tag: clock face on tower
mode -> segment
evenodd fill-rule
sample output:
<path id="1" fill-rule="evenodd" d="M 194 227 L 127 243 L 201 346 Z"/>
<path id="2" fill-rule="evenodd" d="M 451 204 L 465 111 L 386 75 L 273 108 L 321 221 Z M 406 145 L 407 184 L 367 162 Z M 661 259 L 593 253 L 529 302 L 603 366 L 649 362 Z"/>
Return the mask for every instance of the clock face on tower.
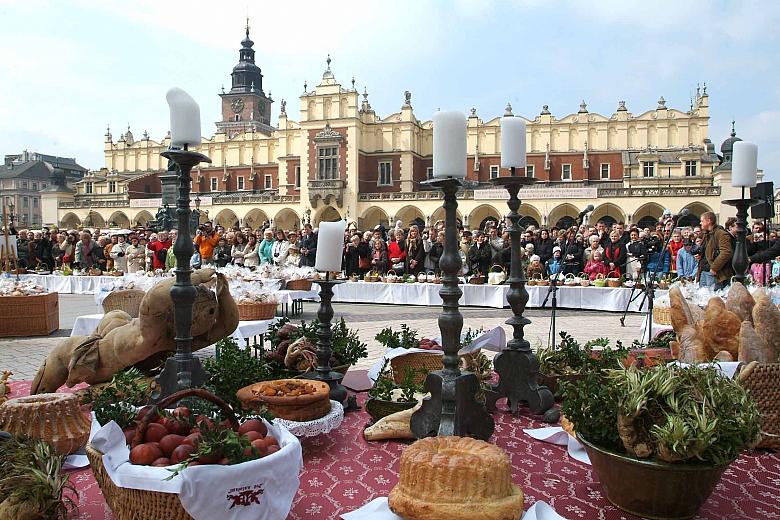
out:
<path id="1" fill-rule="evenodd" d="M 234 100 L 233 100 L 231 104 L 231 107 L 234 112 L 235 113 L 239 113 L 243 110 L 244 106 L 244 102 L 242 98 L 238 98 Z"/>

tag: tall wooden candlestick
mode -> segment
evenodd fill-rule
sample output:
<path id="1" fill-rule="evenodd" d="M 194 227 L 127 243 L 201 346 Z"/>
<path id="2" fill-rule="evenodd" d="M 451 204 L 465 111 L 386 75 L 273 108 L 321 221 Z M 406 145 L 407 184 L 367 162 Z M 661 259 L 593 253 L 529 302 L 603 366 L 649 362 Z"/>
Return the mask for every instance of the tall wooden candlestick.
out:
<path id="1" fill-rule="evenodd" d="M 191 271 L 190 263 L 194 250 L 189 224 L 191 212 L 190 203 L 191 168 L 202 162 L 212 162 L 209 158 L 202 154 L 187 150 L 186 145 L 184 150 L 169 150 L 160 154 L 178 165 L 179 192 L 177 202 L 178 234 L 173 248 L 176 259 L 176 281 L 171 290 L 171 296 L 174 306 L 174 312 L 176 352 L 174 357 L 167 360 L 165 367 L 158 379 L 161 389 L 159 398 L 163 398 L 179 390 L 200 386 L 206 381 L 206 374 L 199 361 L 192 353 L 192 331 L 193 307 L 197 291 L 191 282 Z"/>
<path id="2" fill-rule="evenodd" d="M 533 184 L 535 179 L 515 176 L 515 167 L 512 167 L 512 176 L 493 179 L 493 185 L 505 187 L 509 193 L 508 207 L 510 211 L 507 217 L 510 222 L 508 229 L 511 241 L 511 254 L 510 273 L 507 281 L 510 287 L 507 298 L 514 315 L 505 322 L 513 327 L 513 337 L 502 351 L 494 359 L 494 367 L 499 376 L 499 382 L 486 394 L 488 410 L 495 410 L 497 400 L 505 396 L 512 412 L 517 412 L 519 403 L 526 402 L 532 413 L 544 415 L 544 421 L 556 423 L 560 415 L 558 410 L 554 406 L 554 396 L 548 388 L 537 384 L 537 378 L 539 371 L 539 362 L 528 341 L 524 337 L 524 327 L 532 322 L 523 315 L 529 296 L 525 287 L 526 277 L 521 264 L 521 236 L 523 232 L 519 224 L 521 217 L 518 211 L 521 203 L 518 194 L 522 186 Z"/>
<path id="3" fill-rule="evenodd" d="M 444 194 L 445 224 L 445 240 L 440 265 L 443 274 L 440 295 L 443 301 L 442 311 L 438 320 L 442 338 L 444 370 L 429 373 L 425 381 L 425 390 L 431 393 L 431 397 L 425 399 L 420 409 L 411 416 L 411 430 L 417 438 L 440 435 L 469 436 L 485 440 L 489 439 L 494 430 L 494 422 L 483 404 L 476 399 L 480 384 L 476 374 L 469 372 L 460 372 L 458 354 L 463 323 L 463 317 L 459 310 L 459 302 L 462 292 L 458 285 L 458 273 L 462 265 L 458 249 L 456 213 L 457 205 L 456 193 L 462 184 L 457 178 L 427 180 L 430 185 L 442 190 Z"/>

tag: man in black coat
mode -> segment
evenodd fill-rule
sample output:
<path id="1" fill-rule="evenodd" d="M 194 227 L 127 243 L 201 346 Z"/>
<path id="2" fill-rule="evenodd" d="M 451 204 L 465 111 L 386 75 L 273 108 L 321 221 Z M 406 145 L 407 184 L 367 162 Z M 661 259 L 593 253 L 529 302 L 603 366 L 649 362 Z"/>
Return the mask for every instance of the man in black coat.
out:
<path id="1" fill-rule="evenodd" d="M 300 243 L 300 249 L 301 253 L 300 266 L 314 267 L 315 265 L 317 244 L 317 235 L 313 233 L 313 230 L 311 224 L 306 223 L 302 231 L 302 237 Z"/>
<path id="2" fill-rule="evenodd" d="M 468 260 L 472 274 L 482 273 L 484 276 L 489 270 L 491 265 L 492 251 L 486 239 L 486 236 L 481 231 L 477 231 L 474 233 L 475 237 L 475 242 L 469 250 L 468 256 Z"/>

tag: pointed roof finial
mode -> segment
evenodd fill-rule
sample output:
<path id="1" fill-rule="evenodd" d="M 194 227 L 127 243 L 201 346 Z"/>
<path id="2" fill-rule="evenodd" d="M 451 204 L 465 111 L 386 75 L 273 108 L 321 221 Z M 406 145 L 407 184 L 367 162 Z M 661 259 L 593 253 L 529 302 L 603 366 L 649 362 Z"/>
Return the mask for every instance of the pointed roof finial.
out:
<path id="1" fill-rule="evenodd" d="M 355 78 L 353 74 L 351 81 L 352 89 L 353 90 L 355 90 Z"/>
<path id="2" fill-rule="evenodd" d="M 331 59 L 329 53 L 328 53 L 326 61 L 327 66 L 327 70 L 330 71 L 330 65 L 332 60 Z"/>
<path id="3" fill-rule="evenodd" d="M 705 81 L 703 84 L 703 90 L 702 94 L 703 96 L 707 96 L 707 86 Z"/>
<path id="4" fill-rule="evenodd" d="M 363 94 L 362 94 L 365 100 L 367 100 L 368 94 L 367 89 L 364 85 L 364 90 Z"/>
<path id="5" fill-rule="evenodd" d="M 732 120 L 731 125 L 732 123 L 731 137 L 736 137 L 735 126 L 735 120 Z"/>
<path id="6" fill-rule="evenodd" d="M 504 116 L 513 116 L 511 103 L 508 102 L 505 109 L 505 113 Z"/>
<path id="7" fill-rule="evenodd" d="M 110 130 L 110 124 L 107 124 L 107 128 L 106 133 L 108 135 L 110 135 L 111 131 Z"/>
<path id="8" fill-rule="evenodd" d="M 286 100 L 282 99 L 281 102 L 281 114 L 285 114 L 286 116 Z"/>
<path id="9" fill-rule="evenodd" d="M 272 93 L 269 89 L 268 98 L 271 99 L 272 99 Z"/>
<path id="10" fill-rule="evenodd" d="M 246 22 L 246 34 L 247 40 L 249 37 L 250 26 L 249 23 L 249 18 L 247 15 Z"/>
<path id="11" fill-rule="evenodd" d="M 304 93 L 308 92 L 307 91 L 307 89 L 308 85 L 306 81 L 304 83 Z"/>
<path id="12" fill-rule="evenodd" d="M 149 135 L 147 130 L 144 130 L 143 135 L 143 139 L 145 140 L 149 140 Z"/>
<path id="13" fill-rule="evenodd" d="M 578 113 L 588 113 L 587 106 L 586 102 L 583 99 L 580 105 L 579 104 L 579 109 Z"/>
<path id="14" fill-rule="evenodd" d="M 663 110 L 667 109 L 665 100 L 663 96 L 661 96 L 658 101 L 658 105 L 657 109 L 659 110 Z"/>

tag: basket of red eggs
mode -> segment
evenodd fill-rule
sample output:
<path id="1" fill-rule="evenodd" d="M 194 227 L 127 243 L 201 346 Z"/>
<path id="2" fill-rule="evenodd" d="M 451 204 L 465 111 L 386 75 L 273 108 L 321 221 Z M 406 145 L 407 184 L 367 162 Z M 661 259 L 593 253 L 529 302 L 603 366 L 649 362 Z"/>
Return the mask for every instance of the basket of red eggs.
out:
<path id="1" fill-rule="evenodd" d="M 96 479 L 109 506 L 118 520 L 142 518 L 164 518 L 170 520 L 224 516 L 228 518 L 285 518 L 299 484 L 298 477 L 302 464 L 300 442 L 283 427 L 258 418 L 251 418 L 239 423 L 231 407 L 221 399 L 202 389 L 187 389 L 173 394 L 157 404 L 140 409 L 134 425 L 122 431 L 113 421 L 96 431 L 86 449 Z M 186 398 L 201 398 L 216 404 L 227 419 L 221 421 L 202 415 L 194 415 L 187 406 L 179 406 L 171 411 L 160 411 Z"/>

